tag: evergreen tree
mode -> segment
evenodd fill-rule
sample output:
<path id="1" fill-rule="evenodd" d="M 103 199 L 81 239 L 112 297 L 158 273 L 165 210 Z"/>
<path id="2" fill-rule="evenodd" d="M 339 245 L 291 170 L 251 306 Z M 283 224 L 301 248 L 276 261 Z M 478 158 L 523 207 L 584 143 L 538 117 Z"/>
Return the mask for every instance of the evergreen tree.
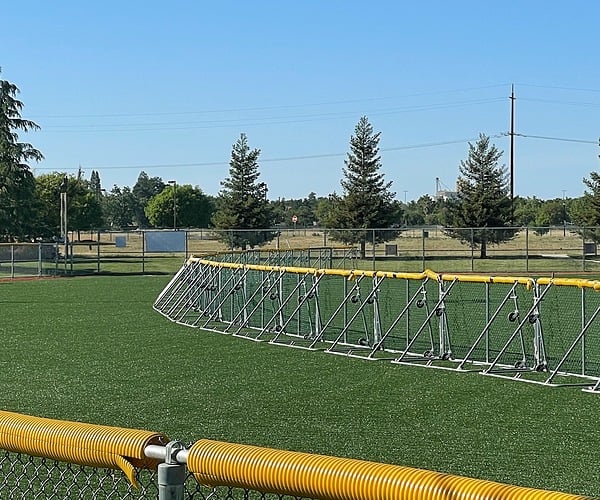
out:
<path id="1" fill-rule="evenodd" d="M 35 223 L 35 180 L 28 164 L 31 161 L 39 161 L 43 159 L 43 154 L 28 143 L 19 142 L 18 131 L 38 130 L 40 127 L 32 121 L 21 118 L 22 102 L 16 99 L 19 89 L 13 84 L 4 80 L 0 80 L 0 240 L 9 241 L 24 239 L 32 233 Z"/>
<path id="2" fill-rule="evenodd" d="M 100 177 L 98 171 L 92 170 L 89 183 L 90 191 L 95 195 L 97 199 L 100 199 L 102 192 Z"/>
<path id="3" fill-rule="evenodd" d="M 379 153 L 380 132 L 376 133 L 365 115 L 360 119 L 350 140 L 350 148 L 343 171 L 344 177 L 341 181 L 343 196 L 330 195 L 331 211 L 324 222 L 328 228 L 340 229 L 331 233 L 333 237 L 347 243 L 359 243 L 361 258 L 365 257 L 366 240 L 373 241 L 373 233 L 367 229 L 389 228 L 399 221 L 399 206 L 394 203 L 395 192 L 390 191 L 392 182 L 385 182 L 384 174 L 380 172 L 381 160 Z M 397 231 L 389 230 L 380 230 L 375 232 L 375 242 L 387 241 L 397 236 Z"/>
<path id="4" fill-rule="evenodd" d="M 475 144 L 469 143 L 468 158 L 460 163 L 456 196 L 446 202 L 443 221 L 446 226 L 445 232 L 450 236 L 480 247 L 480 258 L 487 258 L 487 245 L 500 243 L 514 237 L 517 231 L 511 228 L 511 203 L 505 166 L 498 164 L 502 154 L 485 134 L 481 134 Z"/>
<path id="5" fill-rule="evenodd" d="M 575 225 L 581 226 L 587 228 L 583 231 L 580 231 L 585 240 L 590 239 L 596 243 L 600 242 L 600 173 L 592 171 L 589 177 L 582 180 L 587 188 L 583 196 L 577 203 L 573 203 L 571 212 L 572 216 L 572 220 Z"/>
<path id="6" fill-rule="evenodd" d="M 259 171 L 258 158 L 260 154 L 260 149 L 250 150 L 246 135 L 242 133 L 232 148 L 229 173 L 229 177 L 221 182 L 222 188 L 216 202 L 216 209 L 212 221 L 215 228 L 223 230 L 235 230 L 221 233 L 221 239 L 232 247 L 244 249 L 264 244 L 272 240 L 276 233 L 268 230 L 274 223 L 274 215 L 267 198 L 267 184 L 258 181 L 259 177 Z"/>

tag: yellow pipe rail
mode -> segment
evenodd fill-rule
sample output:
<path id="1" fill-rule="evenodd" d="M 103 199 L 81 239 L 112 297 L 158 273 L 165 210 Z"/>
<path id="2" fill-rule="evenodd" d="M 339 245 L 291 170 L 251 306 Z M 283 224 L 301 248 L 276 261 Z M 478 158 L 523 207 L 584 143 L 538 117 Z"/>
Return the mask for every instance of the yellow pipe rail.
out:
<path id="1" fill-rule="evenodd" d="M 0 410 L 0 449 L 45 458 L 92 467 L 118 469 L 124 472 L 132 485 L 137 486 L 135 478 L 135 468 L 155 469 L 157 465 L 157 461 L 147 459 L 144 454 L 145 447 L 150 444 L 165 444 L 168 440 L 163 434 L 147 431 L 98 425 L 68 421 L 64 421 L 25 415 Z"/>
<path id="2" fill-rule="evenodd" d="M 347 279 L 352 280 L 359 276 L 398 279 L 422 280 L 427 278 L 439 281 L 455 281 L 474 283 L 490 283 L 509 284 L 518 283 L 524 285 L 527 290 L 531 290 L 534 284 L 584 288 L 589 288 L 600 292 L 600 281 L 578 278 L 567 278 L 545 277 L 536 278 L 520 276 L 501 276 L 466 274 L 440 273 L 427 269 L 422 272 L 407 272 L 331 269 L 323 269 L 288 266 L 277 266 L 224 262 L 190 256 L 188 259 L 187 264 L 197 262 L 207 266 L 235 269 L 244 269 L 267 272 L 275 271 L 280 273 L 326 275 L 346 277 Z"/>
<path id="3" fill-rule="evenodd" d="M 187 460 L 188 466 L 199 483 L 208 487 L 225 486 L 237 487 L 282 495 L 327 500 L 394 500 L 407 499 L 448 500 L 573 500 L 589 498 L 570 494 L 515 486 L 412 468 L 363 461 L 220 442 L 205 439 L 195 442 L 189 451 Z"/>
<path id="4" fill-rule="evenodd" d="M 195 263 L 216 267 L 234 269 L 244 269 L 267 272 L 275 271 L 281 273 L 326 275 L 339 276 L 353 279 L 360 276 L 369 277 L 376 277 L 396 279 L 403 279 L 422 280 L 427 277 L 434 280 L 485 283 L 495 283 L 510 284 L 517 283 L 525 285 L 530 290 L 535 279 L 529 277 L 509 276 L 498 276 L 463 274 L 440 274 L 428 269 L 422 272 L 371 271 L 367 270 L 324 269 L 288 266 L 278 266 L 224 262 L 205 259 L 200 259 L 193 256 L 188 259 L 188 264 Z M 564 285 L 581 286 L 582 281 L 589 282 L 589 280 L 572 280 L 564 279 L 559 282 Z"/>

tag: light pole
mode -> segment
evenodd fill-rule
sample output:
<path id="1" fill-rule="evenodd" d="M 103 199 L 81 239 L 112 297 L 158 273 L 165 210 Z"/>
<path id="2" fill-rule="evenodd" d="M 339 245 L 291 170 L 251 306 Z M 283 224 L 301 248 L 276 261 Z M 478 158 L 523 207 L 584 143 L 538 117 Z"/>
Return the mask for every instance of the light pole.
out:
<path id="1" fill-rule="evenodd" d="M 562 190 L 563 198 L 562 196 L 562 201 L 563 221 L 563 237 L 567 236 L 566 235 L 566 203 L 565 196 L 566 190 Z"/>
<path id="2" fill-rule="evenodd" d="M 61 237 L 63 238 L 65 259 L 65 272 L 67 267 L 68 255 L 69 248 L 68 247 L 68 230 L 67 201 L 68 177 L 65 175 L 60 185 L 60 227 Z"/>
<path id="3" fill-rule="evenodd" d="M 175 230 L 177 229 L 176 220 L 176 192 L 177 184 L 175 180 L 171 180 L 167 182 L 169 183 L 168 184 L 173 186 L 173 229 Z"/>

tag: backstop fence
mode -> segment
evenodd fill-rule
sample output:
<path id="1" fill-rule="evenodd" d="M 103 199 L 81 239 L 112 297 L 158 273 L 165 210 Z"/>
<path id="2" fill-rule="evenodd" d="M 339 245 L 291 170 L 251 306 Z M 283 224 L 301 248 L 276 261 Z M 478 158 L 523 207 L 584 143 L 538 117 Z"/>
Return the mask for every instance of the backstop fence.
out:
<path id="1" fill-rule="evenodd" d="M 591 392 L 600 392 L 600 281 L 569 278 L 436 273 L 429 270 L 417 273 L 353 270 L 275 265 L 237 254 L 220 254 L 209 259 L 189 258 L 156 299 L 154 309 L 173 321 L 188 326 L 282 346 L 314 350 L 368 360 L 467 372 L 475 371 L 486 375 L 551 386 L 574 385 Z"/>
<path id="2" fill-rule="evenodd" d="M 160 500 L 209 499 L 282 499 L 367 500 L 418 499 L 441 500 L 463 498 L 473 500 L 573 500 L 587 498 L 576 495 L 514 486 L 394 465 L 272 449 L 201 439 L 186 446 L 177 441 L 171 441 L 162 433 L 56 420 L 0 411 L 0 451 L 0 475 L 0 497 L 14 499 L 156 499 Z"/>

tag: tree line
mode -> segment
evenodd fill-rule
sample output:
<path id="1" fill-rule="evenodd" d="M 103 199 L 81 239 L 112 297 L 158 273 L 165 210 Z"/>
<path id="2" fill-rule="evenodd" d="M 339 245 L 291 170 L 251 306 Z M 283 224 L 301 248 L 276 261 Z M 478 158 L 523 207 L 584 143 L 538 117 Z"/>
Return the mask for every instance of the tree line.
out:
<path id="1" fill-rule="evenodd" d="M 379 152 L 380 132 L 375 132 L 366 115 L 360 118 L 350 139 L 349 148 L 342 170 L 341 192 L 319 198 L 313 191 L 306 198 L 268 200 L 268 184 L 260 180 L 259 163 L 261 150 L 250 148 L 247 137 L 243 132 L 232 146 L 228 177 L 222 181 L 218 196 L 207 195 L 199 187 L 151 177 L 142 170 L 133 187 L 115 185 L 109 190 L 104 189 L 98 171 L 93 171 L 87 180 L 80 169 L 75 175 L 58 172 L 34 176 L 29 163 L 43 160 L 43 154 L 30 144 L 20 141 L 19 133 L 40 129 L 37 124 L 21 117 L 23 103 L 17 99 L 19 89 L 8 81 L 0 80 L 0 242 L 49 240 L 59 236 L 61 217 L 59 200 L 62 192 L 67 199 L 68 227 L 71 232 L 160 228 L 216 228 L 231 247 L 244 249 L 262 245 L 275 237 L 279 227 L 327 227 L 332 238 L 345 243 L 358 245 L 363 256 L 367 242 L 376 237 L 376 243 L 392 240 L 405 228 L 410 226 L 439 225 L 450 236 L 477 246 L 485 258 L 487 246 L 514 238 L 520 227 L 529 226 L 540 230 L 555 225 L 600 226 L 600 174 L 593 172 L 583 182 L 586 188 L 583 197 L 543 200 L 534 197 L 510 199 L 506 167 L 500 163 L 503 154 L 483 133 L 475 143 L 469 143 L 466 159 L 460 162 L 456 192 L 448 197 L 432 197 L 426 194 L 410 202 L 401 202 L 382 172 L 382 161 Z M 600 241 L 600 232 L 592 231 L 592 239 Z"/>

